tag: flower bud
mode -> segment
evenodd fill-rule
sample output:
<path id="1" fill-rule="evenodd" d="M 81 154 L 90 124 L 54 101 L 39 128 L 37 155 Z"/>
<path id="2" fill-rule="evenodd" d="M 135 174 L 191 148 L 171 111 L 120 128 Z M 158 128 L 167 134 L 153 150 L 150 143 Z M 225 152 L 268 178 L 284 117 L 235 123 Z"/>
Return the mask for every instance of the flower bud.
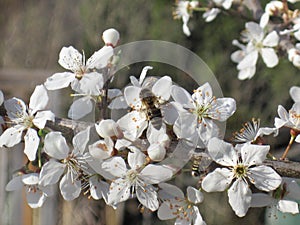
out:
<path id="1" fill-rule="evenodd" d="M 117 137 L 118 139 L 123 138 L 123 133 L 121 129 L 118 124 L 114 121 L 110 119 L 106 119 L 108 120 L 101 120 L 99 124 L 95 124 L 96 130 L 99 135 L 104 138 L 107 137 Z"/>
<path id="2" fill-rule="evenodd" d="M 116 47 L 116 46 L 118 43 L 120 37 L 119 33 L 116 29 L 112 28 L 105 30 L 102 35 L 102 38 L 105 44 L 105 45 L 109 46 Z"/>

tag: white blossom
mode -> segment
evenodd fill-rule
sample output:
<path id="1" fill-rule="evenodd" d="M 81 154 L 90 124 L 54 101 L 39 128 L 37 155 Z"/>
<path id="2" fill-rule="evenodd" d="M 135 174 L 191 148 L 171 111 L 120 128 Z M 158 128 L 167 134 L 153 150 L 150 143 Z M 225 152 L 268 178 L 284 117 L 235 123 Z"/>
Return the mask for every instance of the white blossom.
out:
<path id="1" fill-rule="evenodd" d="M 255 73 L 255 67 L 258 59 L 258 55 L 260 54 L 266 66 L 270 68 L 275 67 L 278 63 L 278 57 L 274 49 L 279 43 L 279 37 L 275 30 L 265 35 L 263 28 L 258 24 L 253 22 L 249 22 L 245 24 L 246 29 L 243 35 L 243 41 L 247 42 L 246 49 L 242 49 L 244 54 L 242 59 L 234 60 L 238 62 L 237 69 L 240 71 L 239 78 L 243 80 L 252 78 Z M 240 49 L 239 52 L 240 54 Z"/>
<path id="2" fill-rule="evenodd" d="M 225 168 L 218 168 L 216 169 L 205 177 L 202 182 L 202 188 L 208 192 L 218 192 L 228 190 L 229 203 L 237 216 L 242 217 L 246 214 L 251 204 L 252 193 L 249 184 L 252 183 L 260 190 L 269 192 L 276 189 L 281 184 L 281 177 L 270 167 L 262 165 L 255 165 L 262 163 L 265 159 L 270 147 L 261 145 L 254 145 L 246 144 L 241 147 L 241 156 L 239 156 L 238 151 L 230 144 L 216 138 L 212 138 L 208 144 L 208 152 L 211 158 L 220 165 L 225 166 Z"/>
<path id="3" fill-rule="evenodd" d="M 23 130 L 27 130 L 25 136 L 24 135 L 25 147 L 24 152 L 27 156 L 30 161 L 35 160 L 37 151 L 39 144 L 40 140 L 37 133 L 36 128 L 40 129 L 44 128 L 47 121 L 54 121 L 55 115 L 50 111 L 42 111 L 46 108 L 49 99 L 45 87 L 42 85 L 38 85 L 31 96 L 28 108 L 22 100 L 14 97 L 4 102 L 4 106 L 7 112 L 7 114 L 13 126 L 5 130 L 0 137 L 0 146 L 11 147 L 21 142 Z"/>
<path id="4" fill-rule="evenodd" d="M 174 173 L 170 169 L 161 165 L 156 165 L 150 164 L 146 165 L 146 156 L 137 149 L 135 148 L 131 148 L 132 152 L 128 152 L 128 158 L 127 158 L 130 168 L 127 168 L 126 164 L 123 158 L 119 157 L 113 157 L 104 161 L 102 167 L 107 173 L 111 173 L 115 177 L 112 181 L 108 195 L 108 203 L 114 206 L 121 202 L 125 201 L 131 197 L 133 197 L 134 192 L 137 198 L 142 205 L 149 209 L 153 211 L 157 210 L 159 206 L 156 189 L 152 184 L 157 184 L 170 179 Z"/>
<path id="5" fill-rule="evenodd" d="M 44 164 L 40 173 L 40 179 L 39 184 L 44 186 L 57 183 L 60 179 L 59 185 L 60 191 L 64 199 L 69 201 L 76 198 L 80 195 L 81 189 L 81 180 L 79 179 L 83 169 L 84 159 L 83 154 L 85 150 L 87 143 L 89 139 L 89 128 L 82 131 L 75 135 L 73 139 L 73 149 L 70 149 L 65 139 L 60 132 L 52 132 L 47 134 L 45 138 L 44 145 L 44 149 L 47 154 L 52 157 L 49 161 Z"/>
<path id="6" fill-rule="evenodd" d="M 203 14 L 203 18 L 205 19 L 205 22 L 209 22 L 213 21 L 216 17 L 221 11 L 219 8 L 212 8 L 210 9 Z"/>
<path id="7" fill-rule="evenodd" d="M 194 0 L 192 1 L 178 0 L 176 3 L 176 8 L 174 12 L 174 18 L 179 19 L 181 18 L 183 22 L 183 31 L 185 35 L 190 36 L 191 34 L 187 24 L 188 24 L 189 19 L 192 15 L 194 8 L 196 8 L 198 6 L 199 2 Z"/>
<path id="8" fill-rule="evenodd" d="M 190 186 L 187 187 L 187 197 L 185 197 L 183 192 L 176 186 L 167 183 L 163 183 L 158 186 L 162 189 L 159 191 L 159 195 L 163 202 L 160 206 L 157 213 L 159 219 L 163 220 L 167 220 L 171 219 L 176 218 L 175 225 L 207 225 L 203 220 L 198 208 L 196 205 L 202 202 L 204 198 L 202 193 L 198 190 Z"/>
<path id="9" fill-rule="evenodd" d="M 292 61 L 292 63 L 295 67 L 300 68 L 300 45 L 299 43 L 293 48 L 289 49 L 287 53 L 288 53 L 288 58 L 291 63 Z"/>
<path id="10" fill-rule="evenodd" d="M 101 89 L 102 89 L 105 79 L 102 74 L 94 71 L 93 69 L 101 69 L 107 66 L 109 60 L 113 55 L 113 48 L 110 46 L 105 46 L 95 52 L 85 63 L 85 55 L 80 54 L 78 50 L 71 46 L 67 47 L 63 47 L 60 52 L 59 57 L 59 64 L 64 68 L 72 72 L 55 73 L 45 81 L 45 87 L 49 90 L 55 90 L 67 87 L 71 84 L 72 89 L 80 93 L 95 95 L 99 95 Z"/>
<path id="11" fill-rule="evenodd" d="M 235 112 L 236 106 L 235 100 L 232 98 L 217 98 L 213 96 L 212 89 L 209 83 L 205 83 L 194 91 L 193 95 L 190 95 L 186 90 L 179 86 L 173 85 L 171 90 L 171 94 L 174 100 L 181 105 L 182 109 L 178 109 L 179 116 L 175 122 L 173 129 L 178 138 L 183 138 L 188 140 L 195 139 L 191 141 L 193 142 L 196 140 L 198 136 L 205 145 L 211 137 L 219 135 L 217 126 L 215 121 L 224 122 Z M 195 136 L 195 133 L 199 134 Z"/>
<path id="12" fill-rule="evenodd" d="M 251 207 L 262 207 L 269 206 L 274 210 L 278 210 L 284 213 L 288 213 L 295 214 L 299 213 L 299 206 L 297 202 L 298 201 L 300 200 L 300 188 L 295 179 L 283 177 L 282 184 L 274 191 L 269 195 L 264 193 L 259 193 L 253 194 L 252 198 Z"/>
<path id="13" fill-rule="evenodd" d="M 23 187 L 25 188 L 26 198 L 28 205 L 32 208 L 37 208 L 42 207 L 43 203 L 45 202 L 46 198 L 54 194 L 51 186 L 43 186 L 39 185 L 39 174 L 37 173 L 30 173 L 28 174 L 19 174 L 12 179 L 6 186 L 6 191 L 13 191 L 22 189 Z"/>
<path id="14" fill-rule="evenodd" d="M 300 102 L 295 102 L 291 108 L 288 113 L 287 111 L 283 106 L 279 105 L 278 108 L 278 113 L 279 119 L 277 116 L 275 119 L 275 124 L 274 122 L 275 127 L 279 129 L 280 128 L 284 126 L 290 128 L 296 132 L 296 137 L 295 141 L 298 142 L 300 142 L 300 137 L 299 133 L 300 129 Z"/>

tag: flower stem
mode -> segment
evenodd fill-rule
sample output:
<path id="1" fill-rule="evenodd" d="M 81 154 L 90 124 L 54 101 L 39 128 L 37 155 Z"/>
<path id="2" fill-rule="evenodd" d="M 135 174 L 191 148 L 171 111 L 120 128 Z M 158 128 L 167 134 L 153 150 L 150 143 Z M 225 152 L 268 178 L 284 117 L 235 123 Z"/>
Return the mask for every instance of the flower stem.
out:
<path id="1" fill-rule="evenodd" d="M 291 147 L 294 142 L 295 139 L 297 135 L 295 135 L 292 131 L 291 129 L 291 135 L 289 143 L 280 159 L 280 160 L 284 160 L 286 157 Z"/>

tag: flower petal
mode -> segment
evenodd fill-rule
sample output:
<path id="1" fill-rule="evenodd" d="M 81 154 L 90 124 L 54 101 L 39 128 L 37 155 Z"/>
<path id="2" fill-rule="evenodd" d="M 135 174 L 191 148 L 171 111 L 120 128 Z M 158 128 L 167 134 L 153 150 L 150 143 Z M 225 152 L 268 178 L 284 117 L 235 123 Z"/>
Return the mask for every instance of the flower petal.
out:
<path id="1" fill-rule="evenodd" d="M 152 92 L 156 95 L 154 96 L 161 97 L 163 101 L 164 99 L 165 101 L 169 100 L 170 96 L 170 93 L 172 84 L 172 80 L 169 76 L 165 76 L 156 81 L 152 88 Z"/>
<path id="2" fill-rule="evenodd" d="M 272 48 L 262 48 L 261 51 L 262 58 L 267 67 L 272 68 L 276 66 L 278 64 L 279 60 L 277 54 L 276 54 L 274 49 Z"/>
<path id="3" fill-rule="evenodd" d="M 262 165 L 261 166 L 257 166 L 252 168 L 249 168 L 249 173 L 250 173 L 249 177 L 251 177 L 250 181 L 259 189 L 263 191 L 267 191 L 268 192 L 274 190 L 281 184 L 282 180 L 280 176 L 270 167 L 269 167 Z"/>
<path id="4" fill-rule="evenodd" d="M 52 77 L 47 78 L 47 79 L 44 84 L 47 89 L 50 90 L 56 90 L 64 88 L 69 86 L 70 83 L 76 79 L 75 76 L 75 74 L 68 72 L 64 72 L 62 73 L 56 73 L 51 76 Z"/>
<path id="5" fill-rule="evenodd" d="M 295 214 L 299 213 L 299 207 L 298 203 L 293 201 L 287 200 L 279 200 L 278 205 L 279 206 L 277 206 L 280 211 L 284 213 L 288 213 Z"/>
<path id="6" fill-rule="evenodd" d="M 106 67 L 109 62 L 110 59 L 113 55 L 113 48 L 110 46 L 105 46 L 103 47 L 97 51 L 93 53 L 93 55 L 87 60 L 86 67 L 89 69 L 95 69 L 93 68 L 100 69 Z"/>
<path id="7" fill-rule="evenodd" d="M 212 159 L 218 163 L 224 166 L 235 166 L 238 160 L 238 155 L 236 151 L 231 144 L 225 142 L 215 137 L 213 137 L 213 138 L 209 140 L 207 147 L 208 148 L 208 152 Z"/>
<path id="8" fill-rule="evenodd" d="M 77 176 L 70 174 L 73 172 L 69 172 L 63 176 L 60 182 L 60 185 L 59 185 L 61 193 L 64 199 L 68 201 L 74 200 L 75 198 L 79 197 L 79 196 L 81 192 L 81 181 L 76 179 L 75 181 L 74 179 L 72 178 Z"/>
<path id="9" fill-rule="evenodd" d="M 55 121 L 55 117 L 54 113 L 51 113 L 53 112 L 46 110 L 48 111 L 41 111 L 37 112 L 33 120 L 32 121 L 35 126 L 40 129 L 43 129 L 45 126 L 47 121 L 51 121 L 53 122 Z"/>
<path id="10" fill-rule="evenodd" d="M 139 186 L 137 187 L 136 192 L 137 198 L 141 204 L 152 211 L 158 210 L 159 204 L 157 197 L 157 193 L 152 185 L 148 185 L 143 187 Z"/>
<path id="11" fill-rule="evenodd" d="M 257 145 L 245 144 L 247 145 L 243 145 L 241 149 L 241 154 L 243 162 L 245 165 L 250 166 L 261 163 L 266 159 L 266 155 L 267 155 L 270 149 L 270 146 L 268 145 Z"/>
<path id="12" fill-rule="evenodd" d="M 94 105 L 90 96 L 86 96 L 77 99 L 74 101 L 73 102 L 68 112 L 68 117 L 75 120 L 78 120 L 92 112 L 94 108 Z"/>
<path id="13" fill-rule="evenodd" d="M 29 128 L 27 131 L 25 136 L 24 137 L 25 145 L 24 152 L 30 161 L 34 161 L 36 158 L 36 154 L 39 144 L 40 140 L 37 134 L 36 130 Z"/>
<path id="14" fill-rule="evenodd" d="M 149 164 L 141 171 L 140 176 L 149 184 L 157 184 L 163 182 L 172 178 L 173 174 L 172 170 L 169 168 L 164 166 L 158 165 Z"/>
<path id="15" fill-rule="evenodd" d="M 182 105 L 183 107 L 188 108 L 194 108 L 193 102 L 194 102 L 190 94 L 184 89 L 183 88 L 176 85 L 172 85 L 171 90 L 171 94 L 174 100 Z"/>
<path id="16" fill-rule="evenodd" d="M 140 87 L 130 86 L 129 86 L 124 89 L 124 96 L 127 103 L 132 109 L 137 110 L 141 108 L 142 104 L 140 97 L 140 93 L 141 89 Z"/>
<path id="17" fill-rule="evenodd" d="M 64 68 L 70 70 L 74 72 L 76 71 L 80 71 L 81 67 L 83 66 L 82 57 L 78 50 L 71 46 L 67 47 L 63 47 L 60 52 L 59 54 L 59 58 L 58 63 Z"/>
<path id="18" fill-rule="evenodd" d="M 161 183 L 158 185 L 160 189 L 159 192 L 159 197 L 164 200 L 171 199 L 175 198 L 176 197 L 180 199 L 185 199 L 184 194 L 181 189 L 174 185 L 166 183 Z"/>
<path id="19" fill-rule="evenodd" d="M 117 179 L 111 183 L 109 190 L 110 190 L 108 194 L 108 204 L 113 205 L 115 205 L 119 203 L 120 202 L 126 201 L 130 196 L 130 191 L 131 185 L 121 178 Z"/>
<path id="20" fill-rule="evenodd" d="M 63 159 L 67 158 L 69 152 L 69 148 L 67 144 L 65 139 L 60 132 L 51 132 L 47 134 L 44 141 L 44 149 L 46 153 L 50 156 L 60 160 Z"/>
<path id="21" fill-rule="evenodd" d="M 262 44 L 267 47 L 275 47 L 277 46 L 279 41 L 279 37 L 276 31 L 274 30 L 265 37 Z"/>
<path id="22" fill-rule="evenodd" d="M 187 192 L 187 197 L 189 201 L 195 204 L 201 203 L 203 201 L 204 197 L 202 193 L 197 189 L 193 187 L 189 186 L 188 185 Z"/>
<path id="23" fill-rule="evenodd" d="M 131 152 L 128 153 L 128 155 L 127 159 L 128 163 L 131 168 L 131 169 L 135 169 L 135 170 L 145 165 L 146 161 L 146 155 L 143 153 L 138 149 L 132 146 L 133 147 L 130 147 Z"/>
<path id="24" fill-rule="evenodd" d="M 167 220 L 175 218 L 177 216 L 174 214 L 174 210 L 171 210 L 170 205 L 165 202 L 163 202 L 159 208 L 157 214 L 158 218 L 161 220 Z"/>
<path id="25" fill-rule="evenodd" d="M 217 168 L 212 172 L 210 173 L 203 179 L 202 184 L 202 188 L 207 192 L 221 192 L 227 189 L 231 183 L 231 182 L 233 178 L 233 174 L 229 169 L 225 168 Z"/>
<path id="26" fill-rule="evenodd" d="M 112 158 L 105 160 L 102 164 L 102 169 L 108 173 L 111 174 L 116 177 L 121 177 L 125 175 L 127 171 L 126 165 L 124 159 L 120 157 L 112 157 Z"/>
<path id="27" fill-rule="evenodd" d="M 294 102 L 300 102 L 300 87 L 296 86 L 292 86 L 294 87 L 291 87 L 289 91 L 290 95 Z"/>
<path id="28" fill-rule="evenodd" d="M 8 147 L 12 147 L 19 143 L 20 143 L 22 135 L 22 131 L 26 128 L 21 125 L 17 125 L 13 127 L 11 127 L 9 128 L 4 131 L 0 137 L 0 147 L 4 147 L 2 146 Z"/>
<path id="29" fill-rule="evenodd" d="M 39 189 L 38 190 L 38 187 L 36 191 L 30 191 L 30 190 L 26 192 L 26 197 L 28 205 L 32 208 L 37 208 L 42 207 L 42 206 L 46 199 L 46 195 Z"/>
<path id="30" fill-rule="evenodd" d="M 110 138 L 106 138 L 106 140 L 100 140 L 91 145 L 88 146 L 89 152 L 91 155 L 92 156 L 95 158 L 103 160 L 111 157 L 112 156 L 113 148 L 113 143 L 111 139 Z"/>
<path id="31" fill-rule="evenodd" d="M 18 176 L 13 177 L 7 184 L 5 188 L 6 191 L 11 191 L 20 190 L 22 189 L 24 184 L 23 185 L 22 179 L 22 175 L 18 175 Z"/>
<path id="32" fill-rule="evenodd" d="M 239 70 L 243 70 L 248 68 L 255 67 L 255 66 L 257 62 L 258 56 L 258 52 L 259 51 L 255 50 L 249 53 L 241 60 L 237 66 L 238 71 Z"/>
<path id="33" fill-rule="evenodd" d="M 22 116 L 27 115 L 26 108 L 27 110 L 25 103 L 20 99 L 14 97 L 14 98 L 9 99 L 4 102 L 4 106 L 6 110 L 8 117 L 13 120 L 14 119 L 20 119 Z"/>
<path id="34" fill-rule="evenodd" d="M 81 154 L 83 154 L 85 150 L 86 146 L 89 141 L 90 133 L 90 127 L 87 127 L 87 128 L 77 133 L 74 137 L 72 141 L 74 149 L 73 151 L 75 151 L 75 150 Z"/>
<path id="35" fill-rule="evenodd" d="M 45 186 L 57 183 L 61 176 L 63 174 L 66 167 L 66 165 L 58 162 L 52 159 L 51 159 L 46 163 L 44 164 L 41 170 L 40 175 L 40 179 L 39 184 L 43 186 Z"/>
<path id="36" fill-rule="evenodd" d="M 29 107 L 29 109 L 32 116 L 36 111 L 43 110 L 47 106 L 49 99 L 46 88 L 45 89 L 44 85 L 39 85 L 35 87 L 35 89 L 30 98 Z"/>
<path id="37" fill-rule="evenodd" d="M 249 188 L 247 183 L 246 183 L 241 179 L 237 179 L 228 190 L 229 203 L 237 216 L 241 217 L 245 216 L 251 204 L 251 196 L 252 194 L 250 188 Z"/>

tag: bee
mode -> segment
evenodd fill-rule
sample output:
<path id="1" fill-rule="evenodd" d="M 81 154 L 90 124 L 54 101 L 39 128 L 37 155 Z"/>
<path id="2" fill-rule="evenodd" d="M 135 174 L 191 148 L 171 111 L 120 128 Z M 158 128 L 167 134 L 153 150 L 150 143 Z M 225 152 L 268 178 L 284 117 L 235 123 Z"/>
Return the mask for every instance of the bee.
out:
<path id="1" fill-rule="evenodd" d="M 199 177 L 200 175 L 200 167 L 199 169 L 200 165 L 202 156 L 198 155 L 193 155 L 192 159 L 191 174 L 194 177 Z"/>
<path id="2" fill-rule="evenodd" d="M 145 113 L 147 120 L 152 123 L 153 126 L 158 130 L 161 128 L 162 124 L 162 113 L 160 107 L 161 103 L 159 97 L 155 96 L 151 90 L 154 83 L 157 79 L 153 79 L 152 77 L 148 77 L 151 79 L 145 81 L 143 87 L 140 93 L 140 96 L 142 104 L 141 111 Z"/>
<path id="3" fill-rule="evenodd" d="M 204 151 L 204 149 L 196 149 L 195 152 L 193 152 L 191 160 L 192 161 L 191 168 L 191 175 L 194 177 L 199 177 L 202 173 L 206 173 L 205 172 L 211 163 L 213 161 L 209 158 L 202 157 L 202 153 L 204 153 L 200 151 Z"/>

